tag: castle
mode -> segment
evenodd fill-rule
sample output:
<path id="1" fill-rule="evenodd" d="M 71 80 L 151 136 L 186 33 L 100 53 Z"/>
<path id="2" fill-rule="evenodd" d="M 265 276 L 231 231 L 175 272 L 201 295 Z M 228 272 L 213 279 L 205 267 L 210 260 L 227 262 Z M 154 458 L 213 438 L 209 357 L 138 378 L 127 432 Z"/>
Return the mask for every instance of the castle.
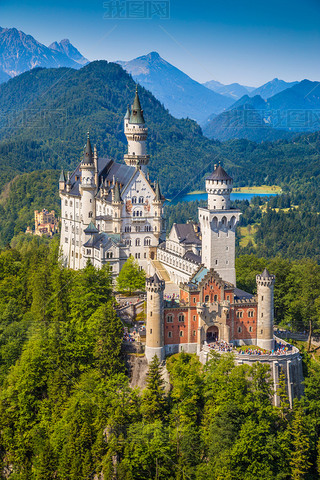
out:
<path id="1" fill-rule="evenodd" d="M 159 183 L 151 183 L 147 171 L 149 156 L 146 152 L 147 129 L 137 90 L 132 107 L 128 106 L 124 121 L 124 130 L 128 143 L 128 152 L 124 157 L 125 164 L 117 163 L 106 157 L 99 157 L 96 146 L 92 151 L 89 133 L 81 162 L 73 173 L 66 176 L 62 170 L 59 182 L 59 187 L 61 202 L 61 246 L 63 265 L 75 269 L 83 269 L 89 259 L 95 267 L 100 268 L 105 264 L 109 265 L 114 278 L 118 275 L 123 265 L 130 255 L 137 259 L 139 266 L 147 271 L 150 246 L 156 248 L 165 234 L 165 226 L 162 214 L 164 199 L 160 191 Z"/>
<path id="2" fill-rule="evenodd" d="M 124 130 L 128 143 L 128 152 L 124 156 L 124 164 L 120 164 L 107 157 L 99 157 L 96 146 L 92 151 L 89 133 L 81 162 L 72 174 L 65 175 L 62 170 L 59 182 L 61 202 L 61 248 L 63 265 L 75 269 L 83 269 L 89 259 L 97 269 L 108 263 L 115 279 L 130 254 L 136 259 L 140 268 L 146 271 L 147 310 L 145 355 L 148 362 L 156 355 L 162 360 L 168 355 L 181 351 L 196 353 L 202 362 L 206 363 L 210 350 L 210 344 L 216 341 L 222 341 L 229 345 L 254 345 L 266 350 L 267 354 L 263 356 L 237 355 L 237 363 L 265 362 L 270 365 L 276 393 L 281 370 L 286 374 L 290 405 L 294 396 L 300 396 L 302 376 L 301 359 L 298 349 L 275 358 L 268 354 L 276 346 L 273 332 L 274 312 L 274 289 L 275 277 L 266 270 L 256 277 L 258 295 L 252 295 L 237 288 L 235 266 L 235 243 L 236 227 L 240 217 L 240 211 L 231 207 L 230 197 L 234 181 L 220 165 L 215 165 L 213 173 L 206 178 L 207 208 L 198 208 L 199 224 L 174 224 L 166 240 L 163 213 L 164 198 L 161 194 L 159 182 L 151 183 L 146 169 L 149 162 L 146 146 L 148 131 L 136 88 L 133 106 L 128 108 L 124 120 Z M 175 287 L 177 293 L 168 300 L 165 292 L 169 284 Z M 275 392 L 275 404 L 279 402 Z"/>

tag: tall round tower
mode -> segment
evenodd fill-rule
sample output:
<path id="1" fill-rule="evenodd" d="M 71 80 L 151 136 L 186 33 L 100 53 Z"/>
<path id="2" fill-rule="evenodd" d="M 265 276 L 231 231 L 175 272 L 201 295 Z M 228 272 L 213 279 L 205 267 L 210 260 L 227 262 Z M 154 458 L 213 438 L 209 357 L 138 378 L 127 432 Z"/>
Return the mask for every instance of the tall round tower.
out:
<path id="1" fill-rule="evenodd" d="M 131 110 L 131 112 L 128 106 L 124 121 L 124 130 L 128 143 L 128 153 L 124 156 L 124 160 L 127 165 L 138 167 L 142 169 L 146 174 L 147 170 L 147 166 L 149 162 L 149 155 L 147 155 L 146 143 L 147 139 L 148 130 L 145 126 L 145 121 L 139 98 L 137 86 L 134 101 Z"/>
<path id="2" fill-rule="evenodd" d="M 257 330 L 257 345 L 262 348 L 270 350 L 274 348 L 273 328 L 274 322 L 274 290 L 275 276 L 270 274 L 266 268 L 265 268 L 261 275 L 256 276 L 257 287 L 258 307 Z"/>
<path id="3" fill-rule="evenodd" d="M 146 337 L 146 341 L 145 356 L 150 363 L 156 354 L 161 362 L 165 358 L 164 335 L 164 301 L 163 294 L 165 287 L 165 282 L 158 277 L 155 272 L 154 276 L 146 279 L 147 303 Z"/>
<path id="4" fill-rule="evenodd" d="M 80 187 L 81 197 L 81 215 L 83 224 L 87 226 L 90 222 L 94 220 L 95 214 L 95 195 L 96 191 L 95 176 L 95 168 L 94 159 L 89 136 L 88 132 L 87 139 L 87 143 L 84 152 L 82 161 L 80 166 L 81 174 L 81 183 Z"/>
<path id="5" fill-rule="evenodd" d="M 230 195 L 232 191 L 233 184 L 233 180 L 225 171 L 220 165 L 215 165 L 215 170 L 210 176 L 206 178 L 206 190 L 208 194 L 208 210 L 230 210 Z"/>

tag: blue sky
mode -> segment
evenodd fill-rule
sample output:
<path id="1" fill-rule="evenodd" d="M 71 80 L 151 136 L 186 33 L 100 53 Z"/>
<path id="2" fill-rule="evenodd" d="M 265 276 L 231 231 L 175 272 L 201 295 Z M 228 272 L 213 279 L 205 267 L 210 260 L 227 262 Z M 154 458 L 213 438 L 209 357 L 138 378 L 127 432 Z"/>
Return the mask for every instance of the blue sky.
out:
<path id="1" fill-rule="evenodd" d="M 112 3 L 108 0 L 25 0 L 0 0 L 0 26 L 5 27 L 15 27 L 33 36 L 39 41 L 47 45 L 56 40 L 67 38 L 89 59 L 128 60 L 153 51 L 158 51 L 162 57 L 182 70 L 196 80 L 202 82 L 213 79 L 226 83 L 238 82 L 247 85 L 258 86 L 275 77 L 289 81 L 305 79 L 320 80 L 320 0 L 314 0 L 243 0 L 239 1 L 229 0 L 172 0 L 165 4 L 158 0 L 116 0 Z M 120 4 L 120 18 L 108 18 L 119 14 L 116 7 Z M 163 18 L 168 4 L 169 18 Z M 151 18 L 132 18 L 133 15 L 142 16 L 151 16 Z M 124 6 L 129 10 L 126 14 Z"/>

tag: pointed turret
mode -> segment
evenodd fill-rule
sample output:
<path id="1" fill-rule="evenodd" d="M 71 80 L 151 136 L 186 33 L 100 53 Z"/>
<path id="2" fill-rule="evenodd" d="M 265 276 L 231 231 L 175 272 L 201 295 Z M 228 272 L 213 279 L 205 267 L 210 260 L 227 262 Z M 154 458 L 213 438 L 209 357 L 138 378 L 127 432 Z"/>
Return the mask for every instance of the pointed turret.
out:
<path id="1" fill-rule="evenodd" d="M 127 109 L 124 119 L 126 120 L 129 120 L 130 118 L 130 107 L 128 104 Z"/>
<path id="2" fill-rule="evenodd" d="M 136 89 L 135 96 L 130 117 L 130 123 L 137 124 L 144 124 L 145 122 L 143 114 L 143 109 L 142 111 L 138 92 L 138 87 L 136 84 Z"/>
<path id="3" fill-rule="evenodd" d="M 118 181 L 116 181 L 114 189 L 114 195 L 113 202 L 116 203 L 121 203 L 122 201 L 121 195 L 120 188 Z"/>
<path id="4" fill-rule="evenodd" d="M 161 202 L 161 194 L 159 182 L 157 180 L 155 190 L 155 201 L 160 202 Z"/>
<path id="5" fill-rule="evenodd" d="M 82 164 L 94 164 L 94 159 L 91 145 L 89 131 L 87 134 L 87 143 L 84 151 Z"/>
<path id="6" fill-rule="evenodd" d="M 62 168 L 59 180 L 59 182 L 64 182 L 66 181 L 64 171 Z"/>
<path id="7" fill-rule="evenodd" d="M 59 190 L 61 191 L 65 189 L 66 180 L 65 175 L 63 169 L 62 169 L 59 180 Z"/>

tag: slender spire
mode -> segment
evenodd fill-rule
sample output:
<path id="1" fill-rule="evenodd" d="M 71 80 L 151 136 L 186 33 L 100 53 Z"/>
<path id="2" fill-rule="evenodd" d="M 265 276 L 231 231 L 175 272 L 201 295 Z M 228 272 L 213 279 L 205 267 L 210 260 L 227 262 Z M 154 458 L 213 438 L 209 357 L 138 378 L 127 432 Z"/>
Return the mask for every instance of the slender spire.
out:
<path id="1" fill-rule="evenodd" d="M 130 107 L 128 104 L 127 109 L 124 119 L 126 120 L 127 118 L 129 121 L 130 117 Z"/>
<path id="2" fill-rule="evenodd" d="M 88 130 L 87 135 L 87 141 L 86 146 L 84 151 L 83 160 L 82 164 L 93 164 L 93 154 L 90 139 L 90 135 Z"/>
<path id="3" fill-rule="evenodd" d="M 120 182 L 116 181 L 114 189 L 114 197 L 113 201 L 116 203 L 118 203 L 122 202 L 121 194 L 120 189 L 119 183 Z"/>
<path id="4" fill-rule="evenodd" d="M 62 168 L 59 180 L 59 182 L 65 182 L 66 180 L 64 172 L 64 171 Z"/>
<path id="5" fill-rule="evenodd" d="M 155 199 L 157 201 L 161 201 L 161 195 L 159 182 L 157 180 L 155 190 L 155 196 L 156 194 Z"/>
<path id="6" fill-rule="evenodd" d="M 143 109 L 142 111 L 138 92 L 138 85 L 136 85 L 136 89 L 135 96 L 130 117 L 130 123 L 139 124 L 144 124 L 145 122 L 143 114 Z"/>

